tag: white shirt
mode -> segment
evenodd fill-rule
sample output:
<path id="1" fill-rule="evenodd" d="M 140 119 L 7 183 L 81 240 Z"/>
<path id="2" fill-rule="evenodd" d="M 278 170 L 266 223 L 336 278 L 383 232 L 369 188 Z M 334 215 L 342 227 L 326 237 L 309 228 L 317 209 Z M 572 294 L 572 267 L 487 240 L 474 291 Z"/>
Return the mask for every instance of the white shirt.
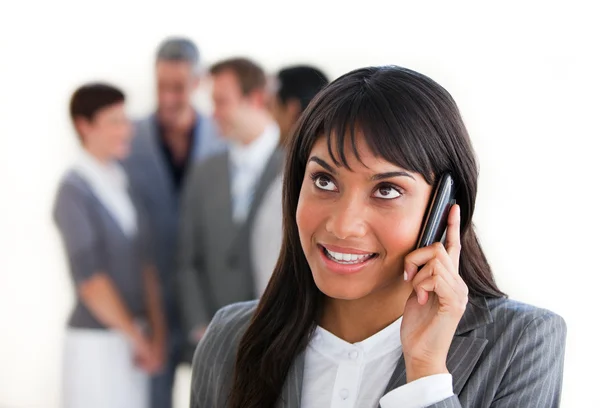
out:
<path id="1" fill-rule="evenodd" d="M 83 178 L 90 186 L 94 194 L 112 216 L 126 236 L 133 236 L 137 231 L 137 214 L 128 191 L 128 180 L 125 172 L 117 162 L 102 163 L 84 149 L 82 149 L 76 160 L 73 170 Z"/>
<path id="2" fill-rule="evenodd" d="M 383 396 L 388 383 L 402 353 L 400 338 L 401 318 L 384 329 L 363 341 L 351 344 L 337 337 L 321 327 L 317 327 L 306 351 L 301 403 L 302 408 L 376 408 L 380 403 L 382 408 L 414 408 L 425 407 L 441 401 L 453 395 L 452 378 L 451 374 L 442 374 L 425 377 L 397 388 Z"/>
<path id="3" fill-rule="evenodd" d="M 230 149 L 230 165 L 232 177 L 231 188 L 231 193 L 233 208 L 233 220 L 239 223 L 244 222 L 247 216 L 253 197 L 254 189 L 269 159 L 279 142 L 279 128 L 274 123 L 267 126 L 261 135 L 254 141 L 247 145 L 243 145 L 235 143 L 231 144 Z"/>

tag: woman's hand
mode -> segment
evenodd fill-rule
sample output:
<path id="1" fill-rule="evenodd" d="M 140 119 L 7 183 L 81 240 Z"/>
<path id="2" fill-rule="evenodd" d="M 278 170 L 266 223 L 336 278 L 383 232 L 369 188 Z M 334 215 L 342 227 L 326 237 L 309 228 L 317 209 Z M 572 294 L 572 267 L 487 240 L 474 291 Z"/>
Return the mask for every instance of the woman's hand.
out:
<path id="1" fill-rule="evenodd" d="M 132 337 L 133 342 L 134 360 L 137 366 L 149 374 L 155 374 L 161 371 L 163 363 L 161 360 L 162 353 L 158 350 L 157 351 L 158 344 L 154 343 L 146 337 L 142 330 L 136 328 L 135 333 Z"/>
<path id="2" fill-rule="evenodd" d="M 468 301 L 468 289 L 458 272 L 460 252 L 460 210 L 458 205 L 454 205 L 450 210 L 446 235 L 446 248 L 440 243 L 415 250 L 405 257 L 405 279 L 412 284 L 413 292 L 406 303 L 401 328 L 401 339 L 406 366 L 408 382 L 427 376 L 435 374 L 448 373 L 446 362 L 448 351 L 455 332 Z"/>
<path id="3" fill-rule="evenodd" d="M 152 339 L 151 348 L 152 346 L 153 361 L 155 364 L 156 371 L 159 372 L 163 370 L 166 362 L 167 354 L 167 347 L 164 334 L 161 336 L 156 336 Z"/>

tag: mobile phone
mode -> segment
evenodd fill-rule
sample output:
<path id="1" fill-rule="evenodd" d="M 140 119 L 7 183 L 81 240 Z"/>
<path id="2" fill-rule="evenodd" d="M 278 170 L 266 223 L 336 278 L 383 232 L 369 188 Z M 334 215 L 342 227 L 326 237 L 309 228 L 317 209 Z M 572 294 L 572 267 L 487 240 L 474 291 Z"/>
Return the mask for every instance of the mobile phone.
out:
<path id="1" fill-rule="evenodd" d="M 417 248 L 428 246 L 436 242 L 443 241 L 447 226 L 447 220 L 450 209 L 456 202 L 455 198 L 456 192 L 456 187 L 453 179 L 450 173 L 444 173 L 441 177 L 432 196 L 425 220 L 424 220 L 418 241 Z"/>

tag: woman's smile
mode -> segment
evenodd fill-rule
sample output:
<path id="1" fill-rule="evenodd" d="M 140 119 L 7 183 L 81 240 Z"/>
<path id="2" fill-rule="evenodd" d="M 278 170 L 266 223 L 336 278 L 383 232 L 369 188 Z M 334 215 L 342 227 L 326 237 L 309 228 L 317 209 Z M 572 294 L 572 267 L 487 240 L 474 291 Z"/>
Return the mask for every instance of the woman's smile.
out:
<path id="1" fill-rule="evenodd" d="M 378 253 L 372 252 L 368 252 L 355 249 L 323 244 L 316 244 L 321 254 L 321 258 L 324 263 L 326 268 L 335 273 L 342 274 L 347 274 L 359 272 L 377 258 Z"/>

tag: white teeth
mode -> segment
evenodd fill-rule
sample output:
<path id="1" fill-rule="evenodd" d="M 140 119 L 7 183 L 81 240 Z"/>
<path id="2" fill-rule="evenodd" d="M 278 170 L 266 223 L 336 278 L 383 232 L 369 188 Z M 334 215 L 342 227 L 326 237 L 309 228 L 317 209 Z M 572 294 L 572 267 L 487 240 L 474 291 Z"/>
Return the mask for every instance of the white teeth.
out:
<path id="1" fill-rule="evenodd" d="M 325 248 L 326 253 L 330 259 L 335 260 L 336 262 L 348 264 L 354 264 L 362 262 L 369 258 L 373 254 L 365 254 L 361 255 L 355 254 L 341 253 L 330 251 Z"/>

